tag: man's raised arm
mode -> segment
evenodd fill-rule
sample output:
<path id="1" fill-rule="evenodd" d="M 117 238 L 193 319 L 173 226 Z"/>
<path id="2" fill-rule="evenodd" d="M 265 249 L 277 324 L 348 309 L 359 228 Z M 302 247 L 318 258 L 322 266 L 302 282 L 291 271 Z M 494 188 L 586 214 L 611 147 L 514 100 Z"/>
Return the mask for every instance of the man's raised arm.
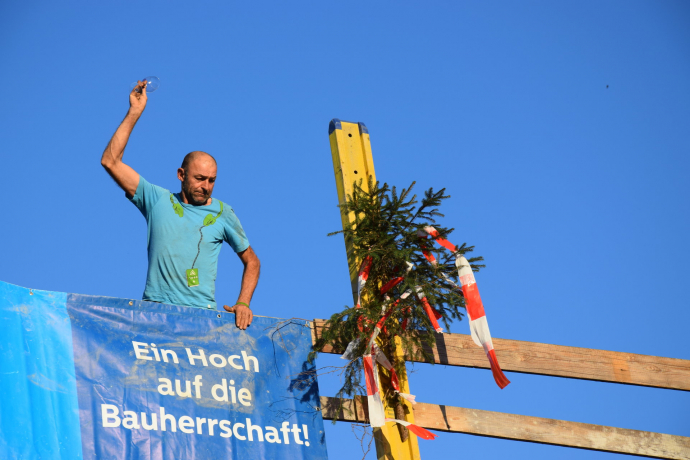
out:
<path id="1" fill-rule="evenodd" d="M 130 107 L 127 114 L 111 139 L 103 153 L 101 164 L 115 181 L 126 193 L 129 198 L 133 197 L 139 184 L 139 174 L 129 166 L 122 162 L 123 154 L 131 133 L 134 127 L 145 108 L 147 103 L 146 84 L 140 81 L 130 94 L 129 99 L 130 103 Z"/>

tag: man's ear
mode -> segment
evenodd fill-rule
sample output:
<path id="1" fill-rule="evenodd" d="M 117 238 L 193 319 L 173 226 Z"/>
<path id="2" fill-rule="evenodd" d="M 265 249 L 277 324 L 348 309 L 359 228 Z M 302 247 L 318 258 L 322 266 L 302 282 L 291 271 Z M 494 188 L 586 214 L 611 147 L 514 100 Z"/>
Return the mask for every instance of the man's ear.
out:
<path id="1" fill-rule="evenodd" d="M 185 175 L 185 170 L 182 168 L 178 168 L 177 175 L 177 176 L 180 181 L 184 181 Z"/>

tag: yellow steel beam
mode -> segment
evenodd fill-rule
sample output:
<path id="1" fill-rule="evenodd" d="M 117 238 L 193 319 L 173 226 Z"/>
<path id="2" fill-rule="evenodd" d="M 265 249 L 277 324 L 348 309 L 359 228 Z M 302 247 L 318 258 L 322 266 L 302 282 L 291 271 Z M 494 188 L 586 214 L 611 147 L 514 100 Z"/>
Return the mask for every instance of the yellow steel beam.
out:
<path id="1" fill-rule="evenodd" d="M 345 204 L 347 196 L 352 194 L 354 182 L 363 179 L 362 187 L 368 191 L 368 177 L 372 176 L 375 182 L 375 174 L 368 131 L 364 123 L 354 123 L 341 121 L 337 119 L 332 119 L 329 125 L 329 136 L 338 196 L 340 205 Z M 357 278 L 360 261 L 354 260 L 350 255 L 350 248 L 346 246 L 351 281 L 353 298 L 357 300 Z M 343 228 L 355 218 L 353 212 L 348 215 L 341 213 Z"/>
<path id="2" fill-rule="evenodd" d="M 329 125 L 329 136 L 338 195 L 340 204 L 345 204 L 348 195 L 352 194 L 353 183 L 357 180 L 363 179 L 363 187 L 368 188 L 368 176 L 376 180 L 368 130 L 364 124 L 349 122 L 333 119 Z M 420 460 L 417 437 L 410 433 L 403 442 L 396 423 L 387 423 L 384 427 L 375 429 L 374 433 L 378 458 L 389 460 Z M 346 247 L 347 252 L 353 298 L 355 302 L 357 298 L 356 284 L 360 261 L 351 257 L 351 247 Z M 402 392 L 409 393 L 409 386 L 406 371 L 398 375 Z M 411 404 L 403 400 L 405 407 L 405 420 L 414 424 L 414 414 Z M 379 376 L 385 390 L 390 391 L 390 380 L 386 370 L 380 370 Z M 396 418 L 395 410 L 384 402 L 386 418 Z M 354 219 L 354 215 L 341 213 L 343 227 Z M 397 346 L 400 356 L 395 357 L 401 360 L 405 359 L 402 353 L 402 346 Z"/>

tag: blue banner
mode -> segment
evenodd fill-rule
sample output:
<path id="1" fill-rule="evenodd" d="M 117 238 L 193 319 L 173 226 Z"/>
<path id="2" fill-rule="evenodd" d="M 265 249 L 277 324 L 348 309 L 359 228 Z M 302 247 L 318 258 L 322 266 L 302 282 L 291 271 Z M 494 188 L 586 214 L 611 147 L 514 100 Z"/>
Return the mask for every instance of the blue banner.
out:
<path id="1" fill-rule="evenodd" d="M 318 385 L 306 358 L 311 346 L 311 330 L 307 321 L 257 317 L 245 332 L 236 328 L 232 314 L 148 302 L 31 290 L 0 282 L 0 316 L 5 332 L 0 337 L 0 458 L 25 459 L 111 459 L 133 460 L 184 459 L 327 459 L 323 422 L 319 408 Z"/>

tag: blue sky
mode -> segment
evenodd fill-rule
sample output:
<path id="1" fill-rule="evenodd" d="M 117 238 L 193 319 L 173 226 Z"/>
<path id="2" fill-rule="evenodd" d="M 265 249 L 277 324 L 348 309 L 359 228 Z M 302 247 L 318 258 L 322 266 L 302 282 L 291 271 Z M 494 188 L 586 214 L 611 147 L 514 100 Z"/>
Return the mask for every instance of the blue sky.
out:
<path id="1" fill-rule="evenodd" d="M 4 89 L 0 114 L 4 207 L 0 229 L 0 280 L 31 288 L 140 299 L 146 272 L 146 222 L 99 166 L 101 152 L 126 112 L 129 83 L 147 75 L 157 75 L 162 82 L 132 135 L 124 160 L 151 182 L 177 191 L 175 172 L 186 152 L 204 149 L 219 158 L 219 176 L 214 195 L 233 206 L 263 264 L 261 281 L 252 305 L 257 314 L 281 317 L 324 318 L 351 302 L 343 240 L 325 235 L 341 227 L 326 126 L 332 118 L 364 122 L 370 130 L 377 178 L 402 187 L 416 179 L 419 190 L 446 187 L 450 195 L 443 224 L 457 229 L 451 241 L 473 244 L 488 266 L 477 275 L 493 337 L 690 359 L 688 286 L 690 245 L 690 139 L 687 134 L 690 120 L 690 4 L 684 1 L 472 2 L 143 2 L 0 2 L 0 86 Z M 508 373 L 513 383 L 501 392 L 487 371 L 416 364 L 410 384 L 419 401 L 690 436 L 690 393 Z M 547 459 L 615 458 L 610 454 L 444 433 L 435 441 L 420 441 L 423 459 L 471 456 Z M 238 293 L 241 264 L 228 246 L 220 254 L 217 302 L 233 303 Z M 326 425 L 330 459 L 356 459 L 360 448 L 347 424 Z M 321 394 L 334 395 L 338 379 L 322 378 Z M 454 324 L 452 332 L 469 333 L 466 322 Z M 337 364 L 336 357 L 325 356 L 319 365 Z"/>

